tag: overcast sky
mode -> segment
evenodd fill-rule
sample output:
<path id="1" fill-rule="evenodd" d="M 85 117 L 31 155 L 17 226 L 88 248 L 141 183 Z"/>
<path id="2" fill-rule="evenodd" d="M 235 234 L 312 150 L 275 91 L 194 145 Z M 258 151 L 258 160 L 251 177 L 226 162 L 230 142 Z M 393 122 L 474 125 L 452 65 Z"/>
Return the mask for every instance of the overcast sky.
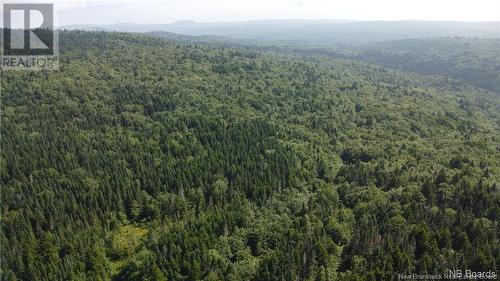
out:
<path id="1" fill-rule="evenodd" d="M 147 1 L 132 0 L 124 1 L 78 1 L 70 0 L 62 1 L 42 1 L 55 3 L 59 25 L 76 24 L 144 23 L 169 23 L 181 20 L 193 20 L 199 22 L 234 21 L 240 21 L 266 19 L 339 19 L 362 20 L 407 20 L 411 19 L 424 20 L 490 21 L 500 21 L 500 0 L 169 0 Z"/>

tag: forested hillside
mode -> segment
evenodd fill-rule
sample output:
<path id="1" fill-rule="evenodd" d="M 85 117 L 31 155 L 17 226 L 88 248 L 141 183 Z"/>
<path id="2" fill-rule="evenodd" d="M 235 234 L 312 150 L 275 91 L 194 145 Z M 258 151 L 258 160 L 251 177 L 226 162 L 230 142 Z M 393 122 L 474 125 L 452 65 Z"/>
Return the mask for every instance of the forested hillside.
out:
<path id="1" fill-rule="evenodd" d="M 221 36 L 235 40 L 243 40 L 271 42 L 275 45 L 280 44 L 288 44 L 314 46 L 353 45 L 368 43 L 408 39 L 424 39 L 432 37 L 448 37 L 452 36 L 463 37 L 499 39 L 500 21 L 467 22 L 453 21 L 427 21 L 417 20 L 381 21 L 330 20 L 326 19 L 320 20 L 288 20 L 283 20 L 268 20 L 209 22 L 179 21 L 169 24 L 139 24 L 129 23 L 94 25 L 76 25 L 62 26 L 63 29 L 116 31 L 121 32 L 169 32 L 192 36 Z"/>
<path id="2" fill-rule="evenodd" d="M 250 49 L 217 48 L 180 44 L 149 35 L 74 31 L 61 33 L 61 71 L 44 72 L 3 72 L 1 90 L 1 272 L 2 280 L 279 280 L 391 280 L 399 273 L 443 273 L 450 268 L 499 272 L 500 254 L 498 216 L 500 212 L 500 95 L 457 84 L 444 78 L 411 76 L 371 65 L 316 55 L 307 56 L 268 54 Z"/>
<path id="3" fill-rule="evenodd" d="M 291 54 L 314 55 L 322 55 L 371 63 L 388 68 L 427 75 L 438 75 L 462 82 L 477 87 L 491 90 L 500 93 L 500 39 L 461 38 L 455 37 L 430 38 L 375 42 L 346 46 L 333 44 L 328 46 L 315 45 L 293 42 L 282 44 L 264 41 L 237 40 L 224 37 L 212 36 L 188 36 L 165 32 L 151 32 L 152 35 L 189 44 L 194 44 L 217 47 L 248 48 L 257 49 L 267 52 L 275 52 Z"/>
<path id="4" fill-rule="evenodd" d="M 432 39 L 416 39 L 384 42 L 378 43 L 368 44 L 360 48 L 360 53 L 354 56 L 357 59 L 376 63 L 383 66 L 421 73 L 428 74 L 443 75 L 462 80 L 467 82 L 472 85 L 483 88 L 493 90 L 500 94 L 500 39 L 456 38 L 436 38 Z"/>

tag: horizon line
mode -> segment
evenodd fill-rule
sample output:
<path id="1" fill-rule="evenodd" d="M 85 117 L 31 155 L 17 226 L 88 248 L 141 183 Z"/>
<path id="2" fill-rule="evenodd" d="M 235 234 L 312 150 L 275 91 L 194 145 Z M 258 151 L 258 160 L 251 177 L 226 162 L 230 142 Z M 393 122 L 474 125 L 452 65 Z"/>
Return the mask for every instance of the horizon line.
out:
<path id="1" fill-rule="evenodd" d="M 483 20 L 479 21 L 457 20 L 438 20 L 416 19 L 399 19 L 393 20 L 389 19 L 385 20 L 381 19 L 373 20 L 345 19 L 337 18 L 329 18 L 318 19 L 302 18 L 304 19 L 296 18 L 270 19 L 264 19 L 244 20 L 231 20 L 209 21 L 200 21 L 185 19 L 167 22 L 156 22 L 152 23 L 142 22 L 134 23 L 136 22 L 124 22 L 102 23 L 71 23 L 60 25 L 58 27 L 62 26 L 81 25 L 93 26 L 106 25 L 169 25 L 182 23 L 191 24 L 220 24 L 243 23 L 268 22 L 280 22 L 290 21 L 317 22 L 338 21 L 338 24 L 343 24 L 367 22 L 424 22 L 447 23 L 496 23 L 500 24 L 500 20 Z"/>

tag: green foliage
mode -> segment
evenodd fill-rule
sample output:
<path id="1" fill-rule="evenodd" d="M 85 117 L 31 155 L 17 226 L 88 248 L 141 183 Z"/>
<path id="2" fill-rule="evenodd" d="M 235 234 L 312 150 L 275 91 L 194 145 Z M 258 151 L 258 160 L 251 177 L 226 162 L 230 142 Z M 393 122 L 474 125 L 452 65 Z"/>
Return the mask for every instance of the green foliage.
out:
<path id="1" fill-rule="evenodd" d="M 491 90 L 500 93 L 500 39 L 458 38 L 436 38 L 432 39 L 413 39 L 375 43 L 366 45 L 360 48 L 359 54 L 355 55 L 356 59 L 373 62 L 388 67 L 421 73 L 423 74 L 444 75 L 455 79 L 459 79 L 475 86 Z"/>
<path id="2" fill-rule="evenodd" d="M 422 77 L 391 72 L 381 68 L 322 56 L 300 57 L 262 53 L 252 50 L 180 45 L 154 37 L 136 34 L 76 32 L 61 32 L 61 70 L 57 72 L 3 72 L 0 169 L 2 189 L 1 208 L 2 280 L 390 280 L 394 273 L 441 272 L 452 267 L 498 271 L 499 249 L 498 233 L 500 156 L 499 95 L 471 88 L 457 89 L 429 87 Z"/>

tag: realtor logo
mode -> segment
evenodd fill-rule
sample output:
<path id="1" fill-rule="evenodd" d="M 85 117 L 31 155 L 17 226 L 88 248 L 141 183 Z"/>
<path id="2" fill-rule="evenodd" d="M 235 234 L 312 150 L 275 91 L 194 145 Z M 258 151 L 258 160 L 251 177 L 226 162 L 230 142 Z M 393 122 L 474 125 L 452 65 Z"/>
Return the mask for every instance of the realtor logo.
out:
<path id="1" fill-rule="evenodd" d="M 54 9 L 53 4 L 41 3 L 11 3 L 7 4 L 3 4 L 3 52 L 1 60 L 1 64 L 2 70 L 16 69 L 21 70 L 57 70 L 59 65 L 58 62 L 58 34 L 54 29 Z"/>

